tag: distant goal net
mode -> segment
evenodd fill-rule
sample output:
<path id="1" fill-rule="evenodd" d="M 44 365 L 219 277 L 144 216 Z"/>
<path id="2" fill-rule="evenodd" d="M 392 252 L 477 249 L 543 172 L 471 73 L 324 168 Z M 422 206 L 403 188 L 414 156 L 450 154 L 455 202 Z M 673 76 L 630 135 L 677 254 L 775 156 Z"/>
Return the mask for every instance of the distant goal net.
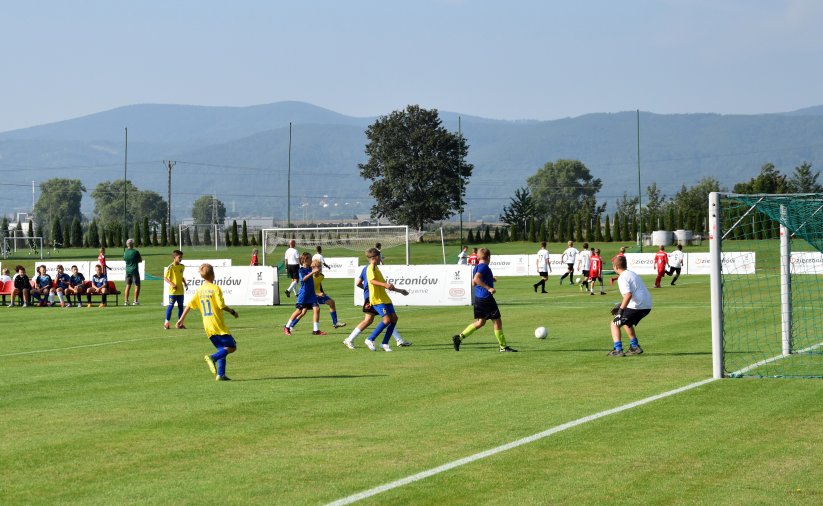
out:
<path id="1" fill-rule="evenodd" d="M 711 289 L 713 377 L 823 377 L 823 237 L 823 194 L 771 195 L 747 195 L 712 193 L 709 202 L 710 224 Z"/>
<path id="2" fill-rule="evenodd" d="M 316 246 L 322 246 L 324 250 L 343 249 L 355 252 L 357 256 L 362 255 L 364 251 L 375 246 L 379 243 L 382 251 L 403 246 L 403 256 L 405 260 L 405 264 L 409 264 L 409 245 L 411 240 L 418 240 L 424 232 L 410 232 L 407 226 L 335 226 L 333 227 L 308 227 L 270 228 L 262 230 L 263 258 L 264 264 L 275 264 L 282 259 L 271 255 L 279 248 L 281 252 L 288 248 L 289 240 L 294 239 L 299 250 L 314 252 Z"/>
<path id="3" fill-rule="evenodd" d="M 181 251 L 190 250 L 226 250 L 226 230 L 223 225 L 211 224 L 195 224 L 185 225 L 181 224 L 179 227 L 178 238 L 179 248 Z"/>

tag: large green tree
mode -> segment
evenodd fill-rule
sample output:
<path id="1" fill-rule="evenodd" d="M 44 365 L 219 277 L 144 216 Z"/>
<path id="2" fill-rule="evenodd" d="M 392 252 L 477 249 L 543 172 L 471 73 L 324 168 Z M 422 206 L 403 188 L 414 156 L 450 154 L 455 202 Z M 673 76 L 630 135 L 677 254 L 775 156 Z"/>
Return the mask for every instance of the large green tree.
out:
<path id="1" fill-rule="evenodd" d="M 81 206 L 82 194 L 87 191 L 79 179 L 72 179 L 52 178 L 40 184 L 40 196 L 34 206 L 34 216 L 39 227 L 47 226 L 53 230 L 55 225 L 51 222 L 58 222 L 61 226 L 65 224 L 71 224 L 74 219 L 82 220 Z"/>
<path id="2" fill-rule="evenodd" d="M 759 174 L 747 182 L 743 182 L 735 184 L 733 190 L 735 193 L 748 194 L 783 194 L 789 192 L 789 185 L 785 176 L 771 163 L 767 163 L 762 166 Z"/>
<path id="3" fill-rule="evenodd" d="M 167 203 L 158 193 L 148 190 L 141 190 L 129 181 L 125 186 L 123 180 L 103 181 L 97 185 L 91 194 L 95 202 L 94 216 L 103 224 L 111 223 L 123 220 L 124 192 L 125 188 L 126 212 L 128 223 L 133 223 L 147 217 L 150 223 L 159 224 L 167 212 Z"/>
<path id="4" fill-rule="evenodd" d="M 510 226 L 515 226 L 525 234 L 525 228 L 527 223 L 536 216 L 536 210 L 534 201 L 528 188 L 520 188 L 515 191 L 515 195 L 508 206 L 504 206 L 503 213 L 500 217 L 500 220 Z"/>
<path id="5" fill-rule="evenodd" d="M 539 214 L 548 214 L 554 216 L 563 216 L 580 211 L 585 212 L 587 216 L 592 217 L 603 212 L 606 206 L 598 206 L 596 197 L 602 186 L 602 180 L 592 176 L 589 170 L 581 161 L 561 159 L 554 162 L 548 162 L 532 176 L 527 179 L 527 184 L 536 204 Z"/>
<path id="6" fill-rule="evenodd" d="M 192 216 L 195 224 L 214 224 L 216 223 L 223 224 L 226 213 L 226 209 L 224 203 L 212 195 L 204 195 L 195 200 L 192 211 Z"/>
<path id="7" fill-rule="evenodd" d="M 791 192 L 796 193 L 823 193 L 823 186 L 817 182 L 820 172 L 812 173 L 812 165 L 808 162 L 803 162 L 803 164 L 795 168 L 794 174 L 789 177 L 788 184 Z"/>
<path id="8" fill-rule="evenodd" d="M 395 223 L 421 229 L 428 223 L 445 219 L 461 211 L 465 205 L 465 189 L 473 170 L 473 165 L 464 162 L 469 150 L 465 139 L 443 127 L 437 109 L 429 110 L 410 104 L 406 109 L 379 118 L 365 130 L 368 141 L 365 150 L 369 161 L 358 165 L 361 177 L 371 181 L 370 193 L 376 201 L 371 210 L 372 217 L 385 217 Z"/>

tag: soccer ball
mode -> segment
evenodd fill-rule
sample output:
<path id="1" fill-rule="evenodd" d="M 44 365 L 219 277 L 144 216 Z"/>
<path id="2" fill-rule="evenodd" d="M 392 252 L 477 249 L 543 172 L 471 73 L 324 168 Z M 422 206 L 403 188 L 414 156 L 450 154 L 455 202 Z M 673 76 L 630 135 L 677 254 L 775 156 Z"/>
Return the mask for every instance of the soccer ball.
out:
<path id="1" fill-rule="evenodd" d="M 546 328 L 541 326 L 535 329 L 534 334 L 537 339 L 544 339 L 546 338 L 548 333 Z"/>
<path id="2" fill-rule="evenodd" d="M 576 283 L 574 284 L 580 284 L 581 279 L 582 278 L 579 277 L 575 278 L 574 282 Z"/>

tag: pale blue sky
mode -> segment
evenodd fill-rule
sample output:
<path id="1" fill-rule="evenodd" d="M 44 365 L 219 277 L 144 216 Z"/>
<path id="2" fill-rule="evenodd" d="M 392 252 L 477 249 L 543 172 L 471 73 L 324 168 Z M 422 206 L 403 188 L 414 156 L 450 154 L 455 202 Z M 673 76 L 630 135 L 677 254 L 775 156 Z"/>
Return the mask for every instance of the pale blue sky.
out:
<path id="1" fill-rule="evenodd" d="M 554 119 L 585 114 L 639 109 L 659 113 L 713 112 L 735 114 L 787 111 L 822 104 L 823 0 L 595 0 L 583 1 L 401 0 L 243 1 L 181 0 L 5 1 L 0 9 L 0 132 L 70 118 L 136 103 L 160 103 L 243 106 L 298 99 L 353 116 L 381 115 L 410 104 L 499 119 Z"/>

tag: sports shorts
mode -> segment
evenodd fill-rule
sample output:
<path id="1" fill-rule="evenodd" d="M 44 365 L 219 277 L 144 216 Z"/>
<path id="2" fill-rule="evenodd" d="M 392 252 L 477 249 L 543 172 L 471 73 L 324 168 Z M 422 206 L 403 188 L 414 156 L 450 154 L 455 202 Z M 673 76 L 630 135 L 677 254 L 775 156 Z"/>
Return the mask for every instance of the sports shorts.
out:
<path id="1" fill-rule="evenodd" d="M 495 320 L 502 318 L 498 307 L 496 301 L 493 296 L 485 298 L 476 298 L 474 304 L 474 316 L 476 319 Z"/>
<path id="2" fill-rule="evenodd" d="M 225 335 L 212 335 L 209 339 L 216 348 L 237 348 L 236 342 L 232 335 L 227 334 Z"/>
<path id="3" fill-rule="evenodd" d="M 380 316 L 387 316 L 391 314 L 395 314 L 396 312 L 392 304 L 377 304 L 373 306 L 374 308 Z"/>
<path id="4" fill-rule="evenodd" d="M 299 276 L 299 268 L 300 268 L 299 264 L 288 264 L 286 268 L 287 274 L 289 278 L 293 280 L 298 278 Z"/>
<path id="5" fill-rule="evenodd" d="M 141 282 L 139 274 L 139 271 L 135 270 L 134 272 L 130 274 L 126 274 L 125 282 L 127 285 L 132 284 L 138 287 L 140 286 Z"/>
<path id="6" fill-rule="evenodd" d="M 327 295 L 317 296 L 317 304 L 327 304 L 328 302 L 329 301 L 333 299 Z"/>
<path id="7" fill-rule="evenodd" d="M 538 274 L 541 278 L 545 278 L 548 277 L 548 272 L 546 271 L 542 271 L 538 272 Z"/>
<path id="8" fill-rule="evenodd" d="M 568 263 L 566 264 L 569 272 L 573 272 L 574 270 L 574 263 Z"/>
<path id="9" fill-rule="evenodd" d="M 295 308 L 299 310 L 306 309 L 311 309 L 316 306 L 317 306 L 317 302 L 299 302 L 295 304 Z"/>
<path id="10" fill-rule="evenodd" d="M 370 303 L 368 299 L 365 299 L 362 309 L 363 313 L 375 315 L 379 315 L 379 314 Z"/>
<path id="11" fill-rule="evenodd" d="M 635 326 L 646 316 L 650 313 L 651 309 L 637 309 L 627 308 L 622 311 L 624 325 L 631 326 Z"/>

